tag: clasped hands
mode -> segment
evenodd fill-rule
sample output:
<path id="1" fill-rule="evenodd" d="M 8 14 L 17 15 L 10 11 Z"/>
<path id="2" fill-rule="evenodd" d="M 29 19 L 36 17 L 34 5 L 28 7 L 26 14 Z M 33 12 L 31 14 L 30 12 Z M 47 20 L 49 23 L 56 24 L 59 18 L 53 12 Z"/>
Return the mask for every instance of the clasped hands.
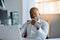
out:
<path id="1" fill-rule="evenodd" d="M 36 25 L 36 20 L 34 19 L 30 20 L 27 20 L 27 22 L 30 22 L 33 26 L 34 24 L 34 28 L 35 26 L 38 31 L 39 29 L 37 23 Z"/>

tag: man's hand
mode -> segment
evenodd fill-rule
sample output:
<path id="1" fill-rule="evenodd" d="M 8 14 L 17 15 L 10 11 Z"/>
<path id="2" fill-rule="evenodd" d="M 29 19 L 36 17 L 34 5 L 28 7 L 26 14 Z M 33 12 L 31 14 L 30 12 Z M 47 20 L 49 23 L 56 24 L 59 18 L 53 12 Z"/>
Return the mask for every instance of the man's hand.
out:
<path id="1" fill-rule="evenodd" d="M 24 38 L 28 37 L 27 36 L 27 32 L 24 32 L 23 35 Z"/>
<path id="2" fill-rule="evenodd" d="M 31 23 L 33 25 L 37 22 L 34 20 L 32 20 Z"/>
<path id="3" fill-rule="evenodd" d="M 39 29 L 39 28 L 37 24 L 35 22 L 34 26 L 35 26 L 38 31 Z"/>
<path id="4" fill-rule="evenodd" d="M 33 19 L 31 20 L 27 20 L 27 22 L 30 22 L 33 26 L 34 24 L 34 28 L 35 26 L 38 31 L 39 29 L 37 25 L 35 20 Z"/>
<path id="5" fill-rule="evenodd" d="M 27 22 L 29 22 L 33 25 L 34 25 L 36 21 L 34 20 L 27 20 Z"/>

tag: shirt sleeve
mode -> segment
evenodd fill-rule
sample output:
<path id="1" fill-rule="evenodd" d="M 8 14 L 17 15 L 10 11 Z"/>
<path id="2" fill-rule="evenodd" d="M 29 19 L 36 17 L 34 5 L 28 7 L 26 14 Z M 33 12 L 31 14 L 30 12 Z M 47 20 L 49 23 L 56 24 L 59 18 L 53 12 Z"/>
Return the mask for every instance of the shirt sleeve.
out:
<path id="1" fill-rule="evenodd" d="M 21 29 L 22 33 L 25 32 L 26 28 L 27 30 L 27 23 L 28 22 L 24 23 L 20 29 Z"/>
<path id="2" fill-rule="evenodd" d="M 40 27 L 38 31 L 39 32 L 40 32 L 43 37 L 46 38 L 48 31 L 48 23 L 45 21 L 42 22 L 37 26 Z"/>

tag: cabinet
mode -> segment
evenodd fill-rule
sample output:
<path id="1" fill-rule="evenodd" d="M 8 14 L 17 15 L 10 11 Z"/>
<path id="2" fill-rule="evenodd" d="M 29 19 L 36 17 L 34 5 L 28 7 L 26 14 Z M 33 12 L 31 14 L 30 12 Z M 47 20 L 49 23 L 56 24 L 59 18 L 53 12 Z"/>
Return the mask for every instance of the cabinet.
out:
<path id="1" fill-rule="evenodd" d="M 13 25 L 17 25 L 19 22 L 19 15 L 17 11 L 13 12 L 10 13 L 11 21 L 12 26 Z"/>
<path id="2" fill-rule="evenodd" d="M 0 9 L 0 20 L 1 24 L 6 25 L 8 24 L 8 15 L 7 10 Z"/>

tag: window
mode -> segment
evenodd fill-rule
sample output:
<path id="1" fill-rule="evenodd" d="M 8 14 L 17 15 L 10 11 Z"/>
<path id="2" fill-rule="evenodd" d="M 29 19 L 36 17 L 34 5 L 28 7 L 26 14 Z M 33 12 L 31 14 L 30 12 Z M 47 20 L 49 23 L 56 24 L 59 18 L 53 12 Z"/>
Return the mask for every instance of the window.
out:
<path id="1" fill-rule="evenodd" d="M 60 5 L 60 1 L 58 0 L 36 0 L 35 4 L 35 8 L 36 6 L 38 8 L 40 13 L 43 14 L 53 14 L 60 13 L 60 7 L 59 9 Z"/>

